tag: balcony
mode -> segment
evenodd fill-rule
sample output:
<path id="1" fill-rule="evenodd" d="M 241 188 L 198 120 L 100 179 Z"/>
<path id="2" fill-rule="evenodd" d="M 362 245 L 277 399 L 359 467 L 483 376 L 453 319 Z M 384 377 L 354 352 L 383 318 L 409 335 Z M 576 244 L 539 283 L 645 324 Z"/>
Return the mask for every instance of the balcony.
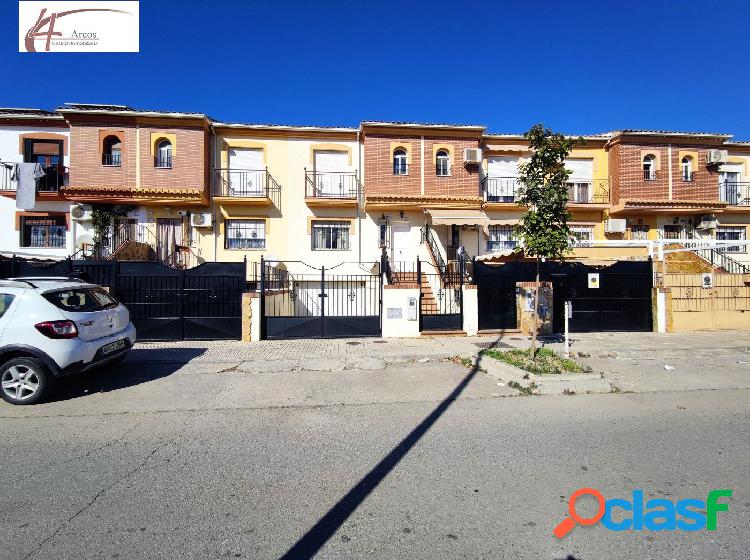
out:
<path id="1" fill-rule="evenodd" d="M 306 183 L 305 194 L 305 200 L 308 206 L 356 206 L 361 188 L 357 174 L 353 172 L 341 172 L 311 171 L 305 170 L 305 179 Z"/>
<path id="2" fill-rule="evenodd" d="M 482 182 L 482 189 L 483 199 L 489 203 L 515 203 L 516 193 L 519 184 L 516 177 L 485 177 Z"/>
<path id="3" fill-rule="evenodd" d="M 592 179 L 590 180 L 574 180 L 568 183 L 568 205 L 596 205 L 598 204 L 605 205 L 610 203 L 609 181 L 605 179 Z"/>
<path id="4" fill-rule="evenodd" d="M 52 165 L 44 167 L 45 172 L 44 176 L 36 180 L 36 192 L 40 193 L 56 195 L 62 187 L 68 184 L 68 169 L 62 166 Z M 11 163 L 0 163 L 0 191 L 6 191 L 15 192 L 17 189 L 17 180 L 12 178 L 15 166 Z"/>
<path id="5" fill-rule="evenodd" d="M 218 202 L 251 205 L 269 205 L 273 204 L 280 205 L 280 186 L 267 170 L 254 170 L 223 168 L 215 168 L 214 173 L 214 181 L 213 196 Z"/>
<path id="6" fill-rule="evenodd" d="M 750 182 L 722 182 L 719 186 L 719 199 L 729 205 L 738 206 L 750 206 Z"/>
<path id="7" fill-rule="evenodd" d="M 121 167 L 122 162 L 121 153 L 103 153 L 102 156 L 102 165 L 106 167 Z"/>

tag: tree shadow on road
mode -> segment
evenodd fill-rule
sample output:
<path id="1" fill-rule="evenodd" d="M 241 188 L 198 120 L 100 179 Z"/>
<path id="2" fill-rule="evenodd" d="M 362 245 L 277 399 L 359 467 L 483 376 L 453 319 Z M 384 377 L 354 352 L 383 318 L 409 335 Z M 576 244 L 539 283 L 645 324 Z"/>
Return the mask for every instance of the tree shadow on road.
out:
<path id="1" fill-rule="evenodd" d="M 297 541 L 281 558 L 287 560 L 311 559 L 345 522 L 356 509 L 399 463 L 457 399 L 479 370 L 482 356 L 480 351 L 472 368 L 468 373 L 446 398 L 392 450 Z M 498 337 L 489 348 L 494 347 L 501 341 Z"/>
<path id="2" fill-rule="evenodd" d="M 147 349 L 131 350 L 131 353 L 137 356 L 137 360 L 130 360 L 130 354 L 125 362 L 117 364 L 106 364 L 94 370 L 61 378 L 58 388 L 46 401 L 55 402 L 84 397 L 94 394 L 108 392 L 131 387 L 166 377 L 178 370 L 194 359 L 205 353 L 206 349 L 197 347 L 193 348 L 180 347 L 178 354 L 167 349 Z"/>

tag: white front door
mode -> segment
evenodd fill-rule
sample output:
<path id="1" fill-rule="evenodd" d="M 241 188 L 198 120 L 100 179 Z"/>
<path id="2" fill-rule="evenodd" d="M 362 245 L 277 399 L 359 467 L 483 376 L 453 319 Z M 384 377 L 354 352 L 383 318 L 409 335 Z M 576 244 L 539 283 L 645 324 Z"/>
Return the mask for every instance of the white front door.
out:
<path id="1" fill-rule="evenodd" d="M 413 269 L 412 263 L 416 262 L 416 248 L 414 245 L 411 234 L 411 229 L 409 224 L 393 224 L 391 229 L 392 231 L 392 237 L 393 269 L 400 270 L 401 263 L 405 263 L 404 271 Z"/>
<path id="2" fill-rule="evenodd" d="M 331 195 L 343 197 L 350 185 L 346 184 L 348 180 L 343 174 L 349 171 L 348 158 L 348 153 L 344 151 L 316 150 L 314 153 L 314 165 L 316 194 L 319 196 Z"/>
<path id="3" fill-rule="evenodd" d="M 263 160 L 263 150 L 259 149 L 235 148 L 231 148 L 228 153 L 229 159 L 229 164 L 228 181 L 233 195 L 260 195 L 264 187 L 265 173 L 265 168 Z"/>

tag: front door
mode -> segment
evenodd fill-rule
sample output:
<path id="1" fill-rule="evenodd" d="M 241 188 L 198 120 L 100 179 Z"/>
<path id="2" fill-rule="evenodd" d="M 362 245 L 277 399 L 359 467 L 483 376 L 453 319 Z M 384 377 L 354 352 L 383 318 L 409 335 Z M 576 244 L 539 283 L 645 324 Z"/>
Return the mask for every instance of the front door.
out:
<path id="1" fill-rule="evenodd" d="M 411 234 L 411 229 L 409 224 L 393 224 L 391 228 L 392 234 L 392 266 L 396 271 L 409 270 L 412 268 L 403 268 L 408 267 L 416 260 L 416 253 Z"/>
<path id="2" fill-rule="evenodd" d="M 183 233 L 183 218 L 157 218 L 157 235 L 158 237 L 157 250 L 158 259 L 162 262 L 175 256 L 175 250 L 184 244 Z"/>

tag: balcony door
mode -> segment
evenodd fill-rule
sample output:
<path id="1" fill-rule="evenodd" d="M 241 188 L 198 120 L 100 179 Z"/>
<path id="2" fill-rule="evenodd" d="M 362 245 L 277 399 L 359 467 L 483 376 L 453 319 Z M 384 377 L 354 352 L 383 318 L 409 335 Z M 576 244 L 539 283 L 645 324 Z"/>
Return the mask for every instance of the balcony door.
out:
<path id="1" fill-rule="evenodd" d="M 63 141 L 59 140 L 26 139 L 24 142 L 24 162 L 31 163 L 37 163 L 46 169 L 46 176 L 39 179 L 37 183 L 37 190 L 43 192 L 57 191 L 59 186 L 62 184 L 61 178 L 64 172 L 63 163 Z"/>
<path id="2" fill-rule="evenodd" d="M 490 156 L 488 159 L 488 175 L 486 191 L 488 201 L 497 202 L 513 202 L 515 196 L 516 184 L 516 179 L 518 171 L 518 158 L 514 156 Z"/>
<path id="3" fill-rule="evenodd" d="M 568 198 L 570 202 L 581 203 L 587 203 L 592 202 L 593 163 L 593 159 L 565 159 L 566 170 L 571 171 L 568 181 Z"/>
<path id="4" fill-rule="evenodd" d="M 176 258 L 176 250 L 180 247 L 185 245 L 185 230 L 183 226 L 184 222 L 182 218 L 157 218 L 157 254 L 160 261 L 164 262 L 170 259 Z"/>
<path id="5" fill-rule="evenodd" d="M 741 173 L 742 165 L 725 164 L 721 166 L 719 175 L 720 187 L 720 200 L 732 205 L 742 204 L 743 194 L 740 189 Z"/>
<path id="6" fill-rule="evenodd" d="M 228 152 L 229 160 L 228 180 L 231 196 L 261 196 L 264 190 L 265 170 L 262 149 L 232 148 Z"/>
<path id="7" fill-rule="evenodd" d="M 348 172 L 348 152 L 344 151 L 320 150 L 314 151 L 314 168 L 316 196 L 344 197 L 350 186 L 346 184 L 347 180 L 344 173 Z"/>

